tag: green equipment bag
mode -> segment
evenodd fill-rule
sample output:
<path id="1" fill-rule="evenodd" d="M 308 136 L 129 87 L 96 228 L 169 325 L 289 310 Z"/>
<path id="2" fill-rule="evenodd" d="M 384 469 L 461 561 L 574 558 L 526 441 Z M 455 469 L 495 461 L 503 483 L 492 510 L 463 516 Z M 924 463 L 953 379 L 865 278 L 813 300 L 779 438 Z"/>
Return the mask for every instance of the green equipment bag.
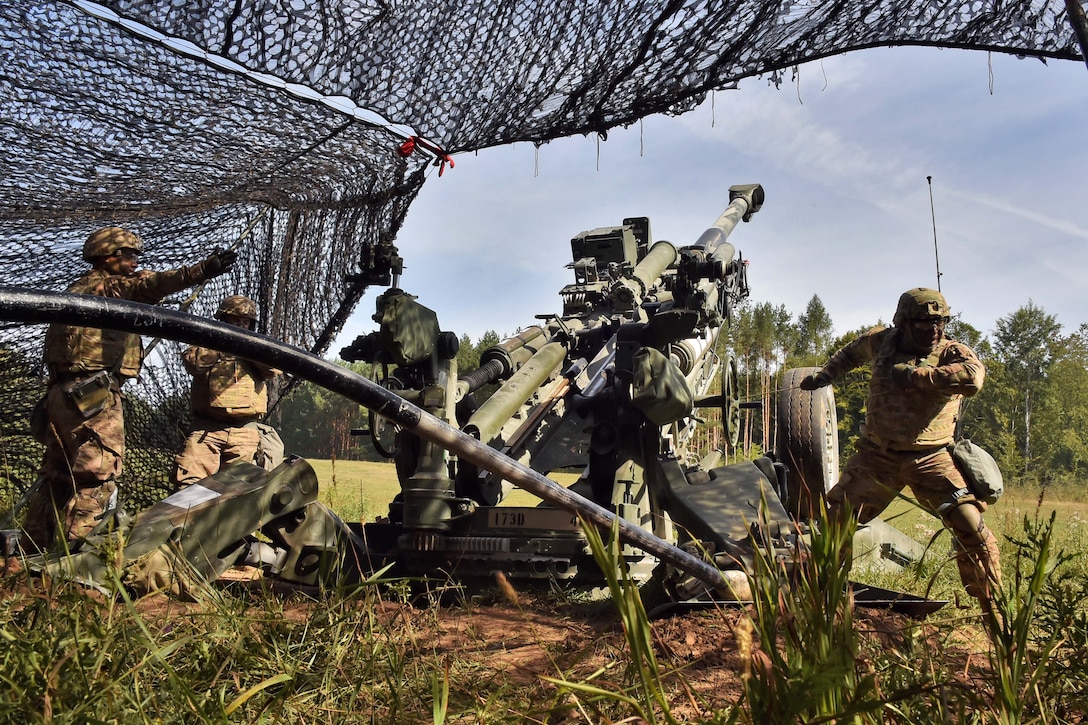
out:
<path id="1" fill-rule="evenodd" d="M 644 347 L 633 356 L 633 389 L 632 404 L 644 412 L 648 419 L 658 426 L 668 425 L 690 414 L 694 406 L 694 397 L 682 372 L 672 360 L 655 348 Z"/>
<path id="2" fill-rule="evenodd" d="M 956 466 L 964 477 L 970 490 L 978 499 L 990 504 L 996 503 L 1003 492 L 1003 477 L 995 460 L 989 453 L 968 439 L 961 439 L 953 444 L 951 453 Z"/>

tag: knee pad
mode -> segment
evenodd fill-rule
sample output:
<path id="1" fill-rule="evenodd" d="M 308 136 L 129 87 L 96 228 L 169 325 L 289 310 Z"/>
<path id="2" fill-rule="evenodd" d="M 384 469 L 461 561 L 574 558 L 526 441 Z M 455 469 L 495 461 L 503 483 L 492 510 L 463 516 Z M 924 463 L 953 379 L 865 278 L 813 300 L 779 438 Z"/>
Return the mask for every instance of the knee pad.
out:
<path id="1" fill-rule="evenodd" d="M 969 501 L 949 506 L 941 512 L 942 520 L 959 542 L 965 546 L 978 546 L 984 544 L 986 540 L 985 534 L 986 528 L 980 509 L 973 501 Z"/>

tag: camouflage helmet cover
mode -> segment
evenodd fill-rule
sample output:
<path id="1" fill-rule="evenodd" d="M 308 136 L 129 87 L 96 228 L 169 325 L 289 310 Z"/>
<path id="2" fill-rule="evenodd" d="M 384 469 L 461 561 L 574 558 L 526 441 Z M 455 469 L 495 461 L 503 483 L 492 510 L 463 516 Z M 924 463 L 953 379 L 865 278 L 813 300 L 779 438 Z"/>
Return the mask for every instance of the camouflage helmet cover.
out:
<path id="1" fill-rule="evenodd" d="M 224 298 L 215 314 L 216 318 L 223 319 L 225 316 L 230 315 L 256 321 L 257 319 L 257 312 L 256 303 L 247 297 L 240 295 L 232 295 Z"/>
<path id="2" fill-rule="evenodd" d="M 108 257 L 121 249 L 131 249 L 141 254 L 144 252 L 143 243 L 141 239 L 137 234 L 119 227 L 112 226 L 100 229 L 92 233 L 85 242 L 83 248 L 83 260 L 92 261 L 97 258 Z"/>
<path id="3" fill-rule="evenodd" d="M 897 307 L 893 317 L 893 323 L 896 327 L 900 327 L 908 321 L 935 318 L 935 317 L 946 318 L 950 317 L 950 309 L 943 295 L 937 290 L 919 287 L 907 291 L 900 296 Z"/>

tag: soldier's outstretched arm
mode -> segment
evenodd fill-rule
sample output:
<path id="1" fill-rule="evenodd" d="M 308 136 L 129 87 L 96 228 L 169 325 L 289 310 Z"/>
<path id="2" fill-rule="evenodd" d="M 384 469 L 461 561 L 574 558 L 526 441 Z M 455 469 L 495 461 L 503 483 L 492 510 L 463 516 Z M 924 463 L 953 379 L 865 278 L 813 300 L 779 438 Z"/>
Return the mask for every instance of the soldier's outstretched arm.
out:
<path id="1" fill-rule="evenodd" d="M 843 375 L 873 359 L 875 352 L 879 347 L 882 338 L 879 334 L 885 328 L 875 327 L 861 335 L 833 354 L 821 370 L 814 374 L 806 376 L 801 382 L 800 387 L 806 390 L 811 390 L 828 385 Z"/>
<path id="2" fill-rule="evenodd" d="M 237 261 L 237 253 L 229 250 L 214 253 L 201 262 L 188 266 L 160 272 L 142 270 L 129 277 L 116 276 L 110 277 L 107 283 L 109 288 L 106 295 L 155 305 L 169 295 L 216 277 L 230 270 Z"/>

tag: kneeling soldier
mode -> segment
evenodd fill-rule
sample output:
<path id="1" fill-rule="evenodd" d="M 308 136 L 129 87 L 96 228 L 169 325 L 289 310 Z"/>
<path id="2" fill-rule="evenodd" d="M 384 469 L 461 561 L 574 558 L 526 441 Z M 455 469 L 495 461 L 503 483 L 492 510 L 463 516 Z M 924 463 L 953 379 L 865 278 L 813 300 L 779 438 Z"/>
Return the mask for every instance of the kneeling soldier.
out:
<path id="1" fill-rule="evenodd" d="M 190 346 L 182 355 L 185 368 L 193 376 L 191 397 L 193 425 L 182 452 L 176 459 L 175 480 L 180 489 L 214 474 L 224 465 L 237 460 L 261 464 L 256 458 L 260 445 L 260 434 L 256 426 L 250 425 L 259 421 L 267 411 L 268 395 L 266 381 L 280 374 L 279 370 L 265 364 L 199 346 Z M 257 321 L 256 303 L 240 294 L 224 298 L 215 316 L 221 321 L 251 330 Z"/>

